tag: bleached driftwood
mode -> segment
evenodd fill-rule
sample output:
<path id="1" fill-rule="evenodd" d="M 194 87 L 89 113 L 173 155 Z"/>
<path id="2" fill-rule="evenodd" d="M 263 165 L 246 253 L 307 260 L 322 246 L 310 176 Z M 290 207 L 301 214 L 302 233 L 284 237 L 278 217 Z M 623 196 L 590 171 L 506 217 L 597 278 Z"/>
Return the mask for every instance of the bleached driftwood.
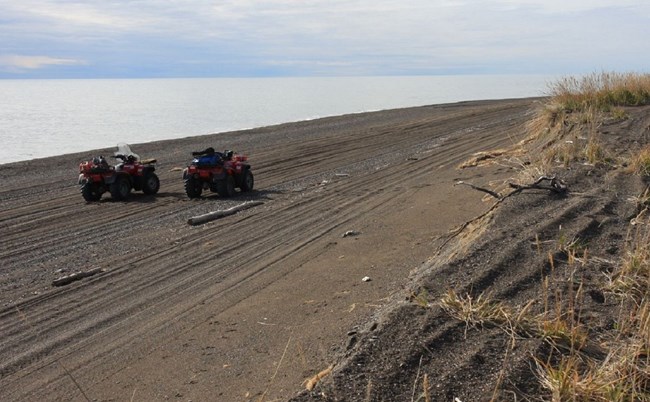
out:
<path id="1" fill-rule="evenodd" d="M 263 201 L 251 201 L 230 208 L 225 210 L 220 210 L 189 218 L 188 220 L 188 224 L 193 225 L 197 225 L 221 218 L 222 217 L 232 215 L 240 211 L 263 204 Z"/>
<path id="2" fill-rule="evenodd" d="M 323 370 L 315 375 L 309 379 L 305 381 L 305 386 L 308 391 L 311 391 L 317 385 L 320 380 L 327 376 L 331 373 L 333 369 L 333 365 L 330 365 L 329 367 Z"/>
<path id="3" fill-rule="evenodd" d="M 72 274 L 55 279 L 52 283 L 53 286 L 63 286 L 84 278 L 92 276 L 96 274 L 105 271 L 101 268 L 95 268 L 90 270 L 81 272 L 74 273 Z"/>

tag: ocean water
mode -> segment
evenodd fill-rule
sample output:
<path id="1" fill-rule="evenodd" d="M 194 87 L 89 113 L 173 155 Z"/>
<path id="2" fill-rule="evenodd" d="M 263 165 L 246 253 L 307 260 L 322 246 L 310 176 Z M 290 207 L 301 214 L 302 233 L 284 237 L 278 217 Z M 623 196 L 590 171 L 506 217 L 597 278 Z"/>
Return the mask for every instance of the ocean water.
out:
<path id="1" fill-rule="evenodd" d="M 0 81 L 0 164 L 114 146 L 120 142 L 132 144 L 235 130 L 351 113 L 472 100 L 518 98 L 546 95 L 549 85 L 556 77 L 539 75 L 470 75 L 460 76 L 258 78 L 156 79 L 4 80 Z"/>

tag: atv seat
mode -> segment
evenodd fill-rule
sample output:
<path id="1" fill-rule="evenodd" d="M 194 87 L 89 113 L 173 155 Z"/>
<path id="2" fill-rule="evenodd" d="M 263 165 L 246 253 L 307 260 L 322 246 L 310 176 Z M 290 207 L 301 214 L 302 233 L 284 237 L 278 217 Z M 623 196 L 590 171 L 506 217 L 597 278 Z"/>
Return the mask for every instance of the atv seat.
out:
<path id="1" fill-rule="evenodd" d="M 91 173 L 105 173 L 110 171 L 111 169 L 111 167 L 101 166 L 93 166 L 88 169 L 88 171 Z"/>
<path id="2" fill-rule="evenodd" d="M 221 154 L 217 153 L 218 154 L 207 156 L 202 156 L 194 160 L 193 164 L 199 167 L 212 167 L 216 166 L 221 165 L 223 164 L 223 160 L 221 156 Z"/>

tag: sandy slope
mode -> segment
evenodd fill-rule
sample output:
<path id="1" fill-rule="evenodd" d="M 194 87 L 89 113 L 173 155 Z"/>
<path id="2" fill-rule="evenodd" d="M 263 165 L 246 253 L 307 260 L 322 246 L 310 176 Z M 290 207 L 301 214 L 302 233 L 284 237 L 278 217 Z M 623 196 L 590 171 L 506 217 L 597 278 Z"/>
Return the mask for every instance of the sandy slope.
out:
<path id="1" fill-rule="evenodd" d="M 428 377 L 427 397 L 434 401 L 492 401 L 552 400 L 550 392 L 540 385 L 535 360 L 552 363 L 557 367 L 562 355 L 572 348 L 586 366 L 611 368 L 615 363 L 607 362 L 609 350 L 615 350 L 628 340 L 620 335 L 620 327 L 629 313 L 621 308 L 625 303 L 608 288 L 608 283 L 632 249 L 636 231 L 647 234 L 647 205 L 639 201 L 649 185 L 648 178 L 631 173 L 626 164 L 634 153 L 650 142 L 650 106 L 626 108 L 626 119 L 606 121 L 598 126 L 596 136 L 608 154 L 607 163 L 590 164 L 579 161 L 566 166 L 560 162 L 551 169 L 568 184 L 569 192 L 557 195 L 547 190 L 527 190 L 506 199 L 480 225 L 468 229 L 435 258 L 419 267 L 402 296 L 385 305 L 363 327 L 349 336 L 356 341 L 336 357 L 333 372 L 311 392 L 304 391 L 291 401 L 401 401 L 424 400 L 424 375 Z M 546 343 L 538 334 L 515 330 L 507 331 L 507 325 L 468 325 L 449 316 L 438 304 L 446 292 L 452 289 L 463 297 L 470 295 L 475 302 L 481 295 L 492 303 L 503 303 L 506 309 L 521 311 L 525 305 L 529 316 L 551 310 L 550 318 L 562 314 L 562 319 L 586 335 L 582 346 L 564 344 L 560 338 Z M 636 397 L 644 400 L 648 398 L 647 377 L 639 379 Z M 586 141 L 588 136 L 567 126 L 572 141 Z M 648 354 L 640 354 L 635 364 L 647 374 Z M 471 242 L 466 242 L 473 230 L 481 234 Z M 647 331 L 638 334 L 648 337 Z"/>
<path id="2" fill-rule="evenodd" d="M 459 178 L 483 185 L 510 177 L 506 167 L 458 172 L 456 166 L 476 151 L 504 147 L 520 139 L 535 99 L 462 103 L 346 116 L 231 133 L 132 146 L 142 157 L 157 157 L 162 191 L 154 198 L 135 193 L 129 202 L 113 202 L 107 193 L 100 203 L 85 204 L 76 185 L 77 163 L 96 154 L 91 152 L 0 166 L 0 399 L 4 401 L 47 400 L 260 400 L 286 400 L 303 389 L 303 380 L 334 362 L 335 356 L 353 346 L 348 340 L 393 297 L 403 297 L 409 274 L 432 256 L 441 235 L 486 209 L 481 193 L 452 184 Z M 248 153 L 256 180 L 256 192 L 225 200 L 213 194 L 196 201 L 186 197 L 178 168 L 187 165 L 190 151 L 210 146 Z M 264 205 L 195 228 L 185 223 L 189 217 L 251 200 L 264 200 Z M 55 277 L 99 266 L 106 272 L 61 288 L 50 286 Z M 341 237 L 348 229 L 360 232 L 357 236 Z"/>

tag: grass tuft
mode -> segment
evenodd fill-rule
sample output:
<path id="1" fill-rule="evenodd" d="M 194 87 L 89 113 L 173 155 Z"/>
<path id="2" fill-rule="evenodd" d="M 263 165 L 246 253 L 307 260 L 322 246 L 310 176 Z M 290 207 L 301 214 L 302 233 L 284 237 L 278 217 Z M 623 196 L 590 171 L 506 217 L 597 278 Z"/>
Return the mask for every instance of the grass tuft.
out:
<path id="1" fill-rule="evenodd" d="M 536 359 L 537 374 L 542 386 L 551 392 L 551 401 L 556 402 L 573 401 L 580 400 L 575 397 L 579 394 L 580 382 L 578 373 L 579 361 L 573 356 L 571 357 L 563 357 L 558 364 L 553 364 L 541 361 Z"/>
<path id="2" fill-rule="evenodd" d="M 508 317 L 512 315 L 507 308 L 501 303 L 491 301 L 489 298 L 482 294 L 475 298 L 468 294 L 467 296 L 461 296 L 453 290 L 449 290 L 440 301 L 440 306 L 451 316 L 466 323 L 466 328 L 472 326 L 482 326 L 488 323 L 493 324 L 500 324 L 508 321 Z"/>
<path id="3" fill-rule="evenodd" d="M 430 298 L 427 290 L 428 289 L 421 287 L 417 293 L 413 292 L 411 295 L 411 300 L 417 305 L 423 308 L 428 308 L 430 305 Z"/>
<path id="4" fill-rule="evenodd" d="M 608 291 L 616 294 L 620 297 L 630 298 L 636 306 L 647 302 L 650 292 L 650 220 L 645 213 L 645 209 L 633 220 L 638 223 L 631 229 L 630 240 L 627 241 L 625 254 L 618 268 L 609 277 Z"/>
<path id="5" fill-rule="evenodd" d="M 635 174 L 643 176 L 650 176 L 650 145 L 643 148 L 633 156 L 630 165 L 630 171 Z"/>
<path id="6" fill-rule="evenodd" d="M 590 108 L 595 108 L 600 111 L 609 112 L 615 107 L 626 106 L 638 106 L 650 104 L 650 74 L 602 72 L 588 75 L 580 78 L 568 77 L 561 79 L 550 85 L 550 94 L 560 109 L 568 113 L 577 112 L 582 112 Z"/>

